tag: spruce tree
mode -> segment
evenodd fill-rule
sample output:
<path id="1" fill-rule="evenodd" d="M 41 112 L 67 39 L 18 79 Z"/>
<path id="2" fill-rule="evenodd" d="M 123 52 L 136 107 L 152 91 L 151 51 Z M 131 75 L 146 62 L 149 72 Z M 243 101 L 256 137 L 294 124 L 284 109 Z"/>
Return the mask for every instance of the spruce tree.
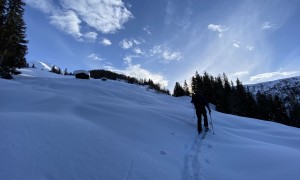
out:
<path id="1" fill-rule="evenodd" d="M 8 46 L 6 44 L 6 42 L 4 36 L 4 26 L 6 19 L 7 5 L 7 1 L 5 0 L 0 0 L 0 72 L 1 70 L 1 65 L 4 58 L 4 47 Z"/>
<path id="2" fill-rule="evenodd" d="M 257 118 L 262 119 L 263 119 L 267 120 L 268 114 L 266 106 L 267 102 L 267 100 L 266 96 L 259 91 L 256 94 L 257 110 Z"/>
<path id="3" fill-rule="evenodd" d="M 231 99 L 232 89 L 228 79 L 225 73 L 224 72 L 222 77 L 224 86 L 223 94 L 221 100 L 223 112 L 228 113 L 232 112 L 231 111 L 231 107 L 232 107 L 231 103 Z"/>
<path id="4" fill-rule="evenodd" d="M 283 124 L 290 125 L 289 119 L 287 113 L 286 114 L 286 109 L 283 102 L 282 101 L 279 97 L 278 95 L 275 95 L 273 99 L 273 106 L 272 110 L 274 115 L 274 119 L 275 121 Z"/>
<path id="5" fill-rule="evenodd" d="M 6 3 L 7 5 L 6 0 L 0 0 L 0 33 L 2 34 L 0 34 L 2 37 L 3 26 L 5 22 L 6 18 L 6 6 L 7 8 Z"/>
<path id="6" fill-rule="evenodd" d="M 219 111 L 224 112 L 224 109 L 222 101 L 223 92 L 224 90 L 222 80 L 220 74 L 216 79 L 215 77 L 214 86 L 214 97 L 215 97 L 214 99 L 217 110 L 221 110 Z"/>
<path id="7" fill-rule="evenodd" d="M 246 112 L 247 113 L 246 116 L 249 117 L 255 118 L 258 116 L 256 115 L 257 109 L 257 104 L 252 94 L 247 87 L 246 96 L 246 100 L 245 104 L 247 109 Z"/>
<path id="8" fill-rule="evenodd" d="M 246 96 L 246 92 L 244 86 L 243 86 L 241 81 L 238 78 L 236 81 L 236 108 L 238 112 L 236 113 L 242 116 L 246 116 L 247 115 Z"/>
<path id="9" fill-rule="evenodd" d="M 291 107 L 290 112 L 291 125 L 297 127 L 299 127 L 300 129 L 300 103 L 294 102 Z"/>
<path id="10" fill-rule="evenodd" d="M 203 84 L 201 88 L 202 90 L 203 95 L 210 101 L 212 101 L 213 98 L 212 85 L 211 79 L 208 73 L 206 72 L 204 72 L 203 79 Z"/>
<path id="11" fill-rule="evenodd" d="M 192 79 L 192 83 L 191 88 L 192 86 L 192 90 L 193 94 L 195 92 L 200 92 L 204 89 L 202 89 L 203 87 L 203 83 L 202 79 L 197 71 L 196 71 L 195 75 Z"/>
<path id="12" fill-rule="evenodd" d="M 185 96 L 190 96 L 190 93 L 188 85 L 185 79 L 184 84 L 184 88 L 183 86 Z"/>
<path id="13" fill-rule="evenodd" d="M 176 81 L 173 93 L 173 96 L 178 97 L 186 95 L 185 94 L 184 90 L 178 81 L 177 83 Z"/>
<path id="14" fill-rule="evenodd" d="M 26 61 L 25 56 L 27 52 L 27 45 L 26 45 L 29 41 L 25 40 L 26 36 L 25 32 L 26 30 L 26 26 L 24 20 L 23 21 L 24 9 L 25 3 L 22 2 L 22 0 L 9 0 L 8 3 L 8 7 L 6 19 L 5 23 L 3 25 L 3 31 L 2 35 L 3 39 L 0 39 L 5 43 L 2 48 L 1 68 L 10 69 L 17 67 L 22 67 L 26 66 Z"/>

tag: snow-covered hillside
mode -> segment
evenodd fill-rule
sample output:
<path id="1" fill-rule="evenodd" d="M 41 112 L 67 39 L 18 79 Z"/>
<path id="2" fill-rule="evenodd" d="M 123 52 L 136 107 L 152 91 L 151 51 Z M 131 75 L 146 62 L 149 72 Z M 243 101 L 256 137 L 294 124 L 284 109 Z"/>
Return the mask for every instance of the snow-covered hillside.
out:
<path id="1" fill-rule="evenodd" d="M 29 66 L 32 67 L 34 65 L 35 68 L 37 69 L 46 71 L 50 71 L 54 65 L 55 64 L 39 61 L 31 61 L 33 62 L 29 62 Z"/>
<path id="2" fill-rule="evenodd" d="M 146 87 L 139 86 L 117 81 L 83 80 L 57 75 L 53 78 L 51 73 L 37 69 L 25 69 L 22 76 L 17 76 L 12 81 L 0 79 L 0 179 L 9 180 L 38 180 L 42 179 L 57 180 L 121 180 L 180 180 L 216 180 L 265 179 L 280 180 L 284 179 L 295 180 L 299 179 L 300 153 L 300 133 L 299 129 L 275 123 L 219 113 L 212 110 L 212 115 L 215 131 L 215 136 L 210 131 L 203 141 L 197 134 L 193 108 L 189 97 L 177 98 L 148 91 Z M 31 76 L 25 76 L 26 72 L 30 72 Z"/>
<path id="3" fill-rule="evenodd" d="M 300 77 L 291 77 L 293 78 L 280 79 L 280 80 L 265 82 L 251 85 L 247 85 L 246 88 L 248 87 L 250 92 L 254 94 L 256 94 L 259 90 L 261 93 L 265 93 L 273 95 L 277 95 L 282 99 L 285 101 L 290 101 L 288 100 L 292 97 L 295 97 L 296 101 L 299 102 L 300 102 Z"/>

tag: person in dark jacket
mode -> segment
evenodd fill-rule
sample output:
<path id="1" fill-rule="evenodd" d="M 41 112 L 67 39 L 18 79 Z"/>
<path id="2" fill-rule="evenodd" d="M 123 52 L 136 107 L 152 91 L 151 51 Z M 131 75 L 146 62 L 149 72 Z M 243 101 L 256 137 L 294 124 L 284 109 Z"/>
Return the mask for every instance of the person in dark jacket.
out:
<path id="1" fill-rule="evenodd" d="M 193 103 L 195 108 L 198 121 L 197 120 L 198 133 L 200 134 L 202 131 L 202 126 L 201 122 L 202 116 L 203 114 L 204 120 L 204 126 L 207 131 L 208 129 L 208 122 L 207 113 L 205 107 L 208 109 L 210 115 L 211 111 L 207 100 L 201 93 L 197 92 L 195 92 L 192 96 L 191 104 L 192 103 Z"/>

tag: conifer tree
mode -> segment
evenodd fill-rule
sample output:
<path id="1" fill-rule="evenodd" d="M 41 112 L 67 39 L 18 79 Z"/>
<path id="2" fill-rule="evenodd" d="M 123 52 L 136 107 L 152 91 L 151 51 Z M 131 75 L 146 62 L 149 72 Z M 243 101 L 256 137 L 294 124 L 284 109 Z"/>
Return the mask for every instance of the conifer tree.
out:
<path id="1" fill-rule="evenodd" d="M 231 111 L 231 107 L 232 107 L 231 103 L 231 99 L 232 89 L 228 79 L 225 73 L 223 73 L 223 77 L 222 75 L 224 87 L 223 94 L 221 100 L 222 98 L 221 104 L 222 102 L 222 108 L 225 113 L 230 113 Z"/>
<path id="2" fill-rule="evenodd" d="M 222 99 L 224 89 L 223 86 L 222 80 L 220 74 L 216 79 L 215 77 L 214 86 L 214 102 L 216 106 L 221 112 L 223 112 L 223 108 Z"/>
<path id="3" fill-rule="evenodd" d="M 27 45 L 26 45 L 29 41 L 25 40 L 26 36 L 25 32 L 26 30 L 26 26 L 24 20 L 23 21 L 24 9 L 25 3 L 22 2 L 22 0 L 9 0 L 8 3 L 8 7 L 7 11 L 6 20 L 3 26 L 2 40 L 3 44 L 1 55 L 1 60 L 0 64 L 1 68 L 7 68 L 9 69 L 17 67 L 22 67 L 26 66 L 26 61 L 25 56 L 27 52 Z"/>
<path id="4" fill-rule="evenodd" d="M 253 93 L 250 93 L 249 89 L 247 89 L 246 94 L 246 99 L 245 103 L 247 111 L 245 112 L 247 113 L 246 116 L 249 117 L 256 118 L 257 114 L 256 116 L 257 108 L 257 104 L 252 94 Z"/>
<path id="5" fill-rule="evenodd" d="M 202 90 L 203 95 L 210 101 L 212 101 L 213 97 L 212 86 L 211 80 L 209 74 L 206 72 L 204 72 L 203 79 L 203 83 L 201 88 Z"/>
<path id="6" fill-rule="evenodd" d="M 190 93 L 188 85 L 185 79 L 184 84 L 184 88 L 183 86 L 185 96 L 190 96 Z"/>
<path id="7" fill-rule="evenodd" d="M 192 86 L 192 92 L 197 92 L 198 90 L 198 92 L 202 91 L 203 83 L 202 79 L 197 71 L 196 71 L 195 75 L 192 79 L 192 83 L 191 88 Z"/>
<path id="8" fill-rule="evenodd" d="M 184 90 L 178 81 L 177 83 L 176 81 L 173 93 L 173 96 L 178 97 L 186 95 L 185 94 Z"/>
<path id="9" fill-rule="evenodd" d="M 196 78 L 193 76 L 191 79 L 191 89 L 192 93 L 194 93 L 196 88 L 197 82 L 196 83 Z"/>
<path id="10" fill-rule="evenodd" d="M 0 33 L 1 33 L 2 33 L 4 22 L 5 24 L 6 14 L 6 0 L 0 0 Z M 1 36 L 2 34 L 0 34 Z"/>
<path id="11" fill-rule="evenodd" d="M 246 116 L 247 115 L 246 110 L 247 112 L 246 99 L 246 92 L 244 86 L 243 86 L 241 81 L 238 78 L 236 81 L 236 97 L 235 95 L 236 99 L 235 100 L 237 104 L 236 103 L 237 114 L 244 116 Z"/>
<path id="12" fill-rule="evenodd" d="M 0 71 L 1 69 L 1 65 L 4 58 L 4 47 L 7 47 L 6 42 L 4 38 L 4 26 L 6 19 L 7 5 L 7 1 L 5 0 L 0 0 Z"/>
<path id="13" fill-rule="evenodd" d="M 66 75 L 68 75 L 69 74 L 67 70 L 67 69 L 66 67 L 63 74 Z"/>
<path id="14" fill-rule="evenodd" d="M 279 97 L 278 95 L 275 95 L 273 99 L 273 105 L 272 109 L 273 113 L 271 114 L 274 114 L 274 119 L 275 121 L 283 124 L 290 125 L 289 119 L 287 114 L 286 111 L 285 107 L 282 101 Z"/>
<path id="15" fill-rule="evenodd" d="M 300 129 L 300 103 L 294 102 L 291 107 L 290 112 L 291 125 L 297 127 L 299 127 Z"/>

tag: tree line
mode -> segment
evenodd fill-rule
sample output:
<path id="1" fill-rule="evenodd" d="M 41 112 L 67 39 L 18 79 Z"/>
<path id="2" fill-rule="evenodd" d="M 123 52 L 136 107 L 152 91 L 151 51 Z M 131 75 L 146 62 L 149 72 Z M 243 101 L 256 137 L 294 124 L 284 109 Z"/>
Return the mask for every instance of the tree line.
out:
<path id="1" fill-rule="evenodd" d="M 221 76 L 214 77 L 210 75 L 206 72 L 201 77 L 197 71 L 191 79 L 190 87 L 192 92 L 201 92 L 212 104 L 216 105 L 216 110 L 220 112 L 241 116 L 254 118 L 266 120 L 280 123 L 291 126 L 300 127 L 300 104 L 294 101 L 289 104 L 290 109 L 287 109 L 284 103 L 278 95 L 265 94 L 258 92 L 254 95 L 247 89 L 243 86 L 242 82 L 238 78 L 235 83 L 235 84 L 231 81 L 230 83 L 225 73 Z M 173 93 L 173 96 L 185 96 L 190 94 L 186 81 L 185 80 L 183 88 L 178 82 L 176 82 Z"/>
<path id="2" fill-rule="evenodd" d="M 134 77 L 127 76 L 122 74 L 120 74 L 106 70 L 99 69 L 97 70 L 92 70 L 88 72 L 90 72 L 90 76 L 95 79 L 100 79 L 104 77 L 108 79 L 115 80 L 123 80 L 126 82 L 131 84 L 146 85 L 151 89 L 153 89 L 158 92 L 165 94 L 170 95 L 170 91 L 162 87 L 159 83 L 154 83 L 153 80 L 149 79 L 138 79 Z"/>
<path id="3" fill-rule="evenodd" d="M 25 23 L 23 19 L 25 2 L 24 4 L 21 0 L 0 0 L 0 77 L 6 78 L 8 79 L 12 78 L 11 74 L 16 72 L 16 68 L 25 67 L 26 63 L 25 55 L 27 54 L 27 45 L 28 41 L 26 39 L 26 27 Z"/>

